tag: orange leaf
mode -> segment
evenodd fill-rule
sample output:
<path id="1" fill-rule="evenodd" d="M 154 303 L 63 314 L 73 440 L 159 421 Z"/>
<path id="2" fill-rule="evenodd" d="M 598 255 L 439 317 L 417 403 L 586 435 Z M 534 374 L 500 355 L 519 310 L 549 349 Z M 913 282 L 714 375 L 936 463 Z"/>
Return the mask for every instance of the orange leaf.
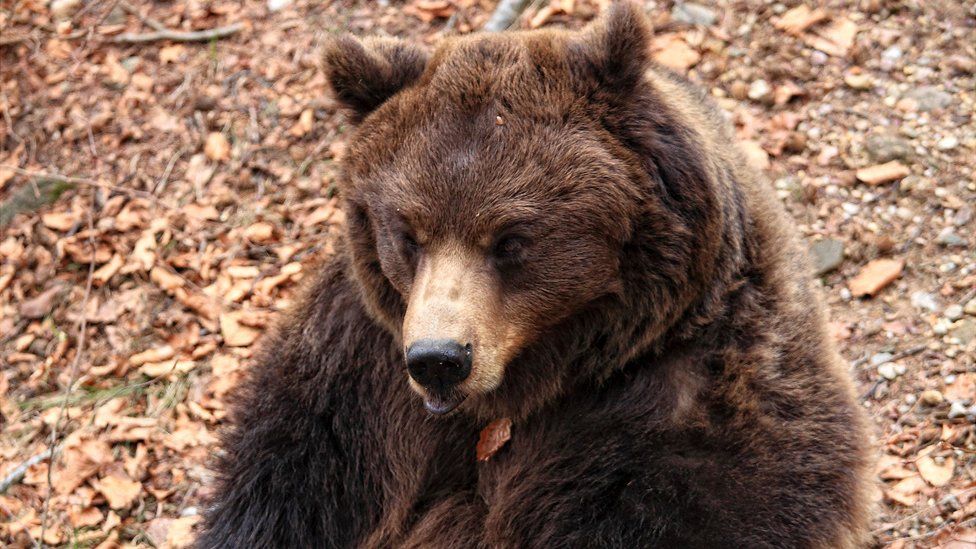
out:
<path id="1" fill-rule="evenodd" d="M 477 445 L 476 450 L 478 461 L 487 461 L 507 443 L 511 437 L 511 429 L 512 423 L 509 418 L 502 418 L 492 422 L 481 431 Z"/>

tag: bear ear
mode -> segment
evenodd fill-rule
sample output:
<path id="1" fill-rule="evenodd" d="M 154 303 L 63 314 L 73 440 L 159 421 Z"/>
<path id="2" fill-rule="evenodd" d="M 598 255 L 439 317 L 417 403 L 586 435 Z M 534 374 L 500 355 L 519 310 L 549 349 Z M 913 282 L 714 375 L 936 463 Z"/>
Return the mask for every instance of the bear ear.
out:
<path id="1" fill-rule="evenodd" d="M 358 122 L 392 96 L 418 79 L 423 72 L 428 60 L 427 53 L 419 47 L 400 40 L 388 38 L 370 38 L 362 41 L 348 34 L 331 40 L 325 48 L 325 69 L 327 78 L 338 101 L 351 111 L 354 122 Z"/>
<path id="2" fill-rule="evenodd" d="M 583 56 L 588 78 L 595 78 L 600 85 L 616 91 L 627 92 L 641 81 L 650 61 L 649 53 L 651 33 L 649 22 L 637 3 L 629 0 L 622 0 L 612 4 L 602 15 L 582 31 L 581 35 L 573 45 L 573 50 Z"/>

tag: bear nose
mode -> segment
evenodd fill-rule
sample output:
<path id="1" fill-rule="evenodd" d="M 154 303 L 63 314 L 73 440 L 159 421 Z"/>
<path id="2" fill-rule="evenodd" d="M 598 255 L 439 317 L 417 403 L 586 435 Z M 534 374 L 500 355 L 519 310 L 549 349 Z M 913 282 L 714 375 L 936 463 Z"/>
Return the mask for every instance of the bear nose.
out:
<path id="1" fill-rule="evenodd" d="M 426 388 L 441 392 L 445 392 L 465 380 L 469 375 L 471 370 L 472 356 L 470 344 L 464 346 L 453 340 L 432 340 L 426 339 L 414 342 L 407 351 L 406 356 L 407 365 L 410 376 L 419 384 Z"/>

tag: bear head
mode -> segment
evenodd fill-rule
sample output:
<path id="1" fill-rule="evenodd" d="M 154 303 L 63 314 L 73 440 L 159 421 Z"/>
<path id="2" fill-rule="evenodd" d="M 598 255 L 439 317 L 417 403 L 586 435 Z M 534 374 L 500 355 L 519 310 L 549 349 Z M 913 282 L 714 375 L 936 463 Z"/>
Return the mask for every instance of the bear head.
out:
<path id="1" fill-rule="evenodd" d="M 356 125 L 341 163 L 340 191 L 347 220 L 346 244 L 351 269 L 369 311 L 402 344 L 407 381 L 433 413 L 446 413 L 456 407 L 489 417 L 523 415 L 584 380 L 595 380 L 649 350 L 700 300 L 712 276 L 723 235 L 716 180 L 694 131 L 682 122 L 673 102 L 647 81 L 649 29 L 640 10 L 623 2 L 581 32 L 552 30 L 473 35 L 445 39 L 433 53 L 397 39 L 358 39 L 347 35 L 333 40 L 326 49 L 327 76 L 337 98 Z"/>

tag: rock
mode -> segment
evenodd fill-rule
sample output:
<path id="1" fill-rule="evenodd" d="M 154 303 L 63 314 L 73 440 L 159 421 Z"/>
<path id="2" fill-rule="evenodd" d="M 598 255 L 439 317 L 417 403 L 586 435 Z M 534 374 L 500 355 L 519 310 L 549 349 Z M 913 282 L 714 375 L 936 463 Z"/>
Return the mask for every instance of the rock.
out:
<path id="1" fill-rule="evenodd" d="M 968 224 L 972 220 L 973 216 L 973 208 L 967 205 L 957 210 L 953 218 L 953 223 L 957 226 L 962 226 Z"/>
<path id="2" fill-rule="evenodd" d="M 897 161 L 893 161 L 882 164 L 878 164 L 856 170 L 856 178 L 860 181 L 869 185 L 877 185 L 901 179 L 910 174 L 909 168 Z"/>
<path id="3" fill-rule="evenodd" d="M 949 419 L 953 419 L 965 417 L 968 411 L 965 405 L 960 401 L 956 401 L 951 403 L 949 411 L 947 415 Z"/>
<path id="4" fill-rule="evenodd" d="M 916 291 L 911 294 L 910 300 L 913 307 L 926 310 L 930 312 L 938 312 L 941 308 L 936 297 L 933 294 L 919 291 Z"/>
<path id="5" fill-rule="evenodd" d="M 946 108 L 952 104 L 953 100 L 952 95 L 933 86 L 922 86 L 909 91 L 902 97 L 915 102 L 918 110 L 925 112 L 940 109 Z"/>
<path id="6" fill-rule="evenodd" d="M 894 355 L 887 352 L 875 353 L 871 358 L 870 363 L 875 366 L 876 366 L 890 362 Z"/>
<path id="7" fill-rule="evenodd" d="M 82 0 L 53 0 L 50 5 L 50 10 L 51 16 L 55 19 L 66 19 L 70 17 L 79 9 L 82 4 Z"/>
<path id="8" fill-rule="evenodd" d="M 913 147 L 909 141 L 896 135 L 881 133 L 875 133 L 867 137 L 865 144 L 866 151 L 871 159 L 876 162 L 881 163 L 911 158 L 914 153 Z"/>
<path id="9" fill-rule="evenodd" d="M 955 233 L 954 227 L 945 227 L 937 236 L 936 241 L 940 244 L 946 247 L 964 247 L 967 245 L 967 241 L 962 237 Z"/>
<path id="10" fill-rule="evenodd" d="M 944 400 L 942 393 L 937 390 L 927 390 L 922 392 L 918 399 L 924 405 L 932 407 L 940 405 Z"/>
<path id="11" fill-rule="evenodd" d="M 844 77 L 844 81 L 850 88 L 858 90 L 866 90 L 871 88 L 873 84 L 873 80 L 869 74 L 861 72 L 862 73 L 849 73 Z"/>
<path id="12" fill-rule="evenodd" d="M 953 323 L 949 330 L 949 336 L 956 340 L 962 345 L 967 345 L 976 338 L 976 321 L 965 319 Z"/>
<path id="13" fill-rule="evenodd" d="M 881 53 L 881 68 L 884 70 L 892 70 L 895 66 L 898 60 L 902 57 L 903 53 L 901 49 L 897 46 L 890 46 Z"/>
<path id="14" fill-rule="evenodd" d="M 901 273 L 904 267 L 904 260 L 880 259 L 869 262 L 858 274 L 848 282 L 848 286 L 854 297 L 873 296 L 886 286 L 895 280 Z"/>
<path id="15" fill-rule="evenodd" d="M 959 143 L 958 137 L 951 136 L 946 136 L 941 139 L 937 142 L 936 147 L 940 150 L 945 151 L 949 151 L 957 147 Z"/>
<path id="16" fill-rule="evenodd" d="M 889 362 L 878 365 L 877 370 L 880 376 L 890 381 L 895 379 L 904 373 L 904 367 L 899 368 L 899 365 Z"/>
<path id="17" fill-rule="evenodd" d="M 976 316 L 976 298 L 973 298 L 966 303 L 963 308 L 964 313 L 971 315 Z"/>
<path id="18" fill-rule="evenodd" d="M 942 336 L 947 334 L 951 325 L 950 321 L 941 317 L 933 326 L 933 333 L 936 335 Z"/>
<path id="19" fill-rule="evenodd" d="M 267 5 L 269 12 L 276 12 L 292 4 L 292 0 L 268 0 Z"/>
<path id="20" fill-rule="evenodd" d="M 843 262 L 844 256 L 844 246 L 842 241 L 829 238 L 825 238 L 814 243 L 810 247 L 810 252 L 814 269 L 815 275 L 819 276 L 829 272 L 837 268 Z"/>
<path id="21" fill-rule="evenodd" d="M 762 79 L 760 79 L 752 82 L 747 93 L 748 98 L 754 101 L 766 103 L 772 100 L 773 89 L 767 81 Z"/>
<path id="22" fill-rule="evenodd" d="M 673 20 L 692 25 L 712 26 L 716 21 L 718 15 L 712 10 L 699 4 L 684 2 L 677 2 L 671 10 L 671 16 Z"/>
<path id="23" fill-rule="evenodd" d="M 962 306 L 957 304 L 949 305 L 945 310 L 944 315 L 947 319 L 955 321 L 960 319 L 963 315 L 963 310 Z"/>

